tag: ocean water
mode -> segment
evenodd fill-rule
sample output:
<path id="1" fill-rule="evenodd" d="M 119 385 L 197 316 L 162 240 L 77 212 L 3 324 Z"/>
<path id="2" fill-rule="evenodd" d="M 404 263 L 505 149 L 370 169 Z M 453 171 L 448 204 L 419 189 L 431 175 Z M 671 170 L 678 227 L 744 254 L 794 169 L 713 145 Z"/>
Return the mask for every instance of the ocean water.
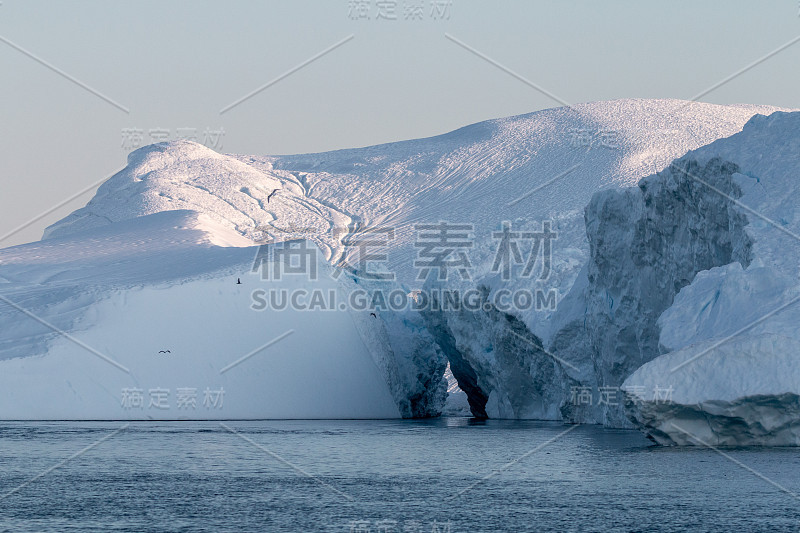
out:
<path id="1" fill-rule="evenodd" d="M 637 432 L 539 422 L 481 421 L 451 418 L 427 421 L 259 421 L 142 423 L 95 422 L 0 422 L 0 531 L 297 531 L 351 532 L 607 531 L 800 531 L 800 449 L 682 449 L 654 447 Z"/>

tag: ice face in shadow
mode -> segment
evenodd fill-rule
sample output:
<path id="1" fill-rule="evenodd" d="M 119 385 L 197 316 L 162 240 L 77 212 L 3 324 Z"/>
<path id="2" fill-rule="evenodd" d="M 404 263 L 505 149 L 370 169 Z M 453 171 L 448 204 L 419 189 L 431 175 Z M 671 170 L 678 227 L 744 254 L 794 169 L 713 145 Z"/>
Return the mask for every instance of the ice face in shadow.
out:
<path id="1" fill-rule="evenodd" d="M 800 166 L 800 114 L 777 113 L 769 117 L 754 117 L 741 133 L 702 148 L 687 155 L 682 161 L 714 162 L 724 157 L 739 169 L 732 176 L 740 195 L 727 195 L 696 175 L 688 175 L 694 182 L 736 202 L 732 208 L 746 218 L 745 232 L 750 243 L 747 261 L 740 261 L 699 272 L 658 319 L 659 351 L 667 352 L 635 371 L 624 383 L 627 415 L 649 436 L 661 444 L 800 446 L 798 401 L 800 377 L 799 286 L 797 275 L 797 258 L 800 254 L 797 207 L 800 203 L 797 176 Z"/>
<path id="2" fill-rule="evenodd" d="M 429 331 L 449 360 L 450 368 L 460 387 L 466 395 L 473 415 L 477 417 L 555 420 L 560 419 L 560 409 L 565 397 L 563 388 L 568 379 L 557 361 L 543 349 L 542 342 L 522 321 L 512 314 L 498 310 L 487 298 L 490 291 L 487 287 L 481 287 L 481 298 L 474 309 L 443 310 L 443 302 L 434 302 L 431 309 L 422 311 Z M 430 292 L 434 295 L 439 294 L 436 290 Z"/>
<path id="3" fill-rule="evenodd" d="M 594 381 L 584 382 L 584 386 L 618 388 L 633 371 L 660 354 L 658 318 L 672 303 L 679 290 L 690 283 L 698 272 L 734 261 L 749 265 L 750 241 L 743 229 L 747 219 L 734 209 L 736 198 L 742 194 L 732 178 L 739 168 L 714 158 L 704 165 L 688 160 L 642 180 L 636 188 L 597 193 L 587 207 L 585 216 L 591 256 L 587 266 L 587 284 L 573 305 L 585 306 L 582 331 L 571 342 L 568 338 L 557 352 L 565 355 L 587 348 L 595 372 Z M 621 404 L 600 406 L 602 421 L 610 426 L 625 426 L 627 422 Z M 709 183 L 709 188 L 691 179 L 690 175 Z"/>

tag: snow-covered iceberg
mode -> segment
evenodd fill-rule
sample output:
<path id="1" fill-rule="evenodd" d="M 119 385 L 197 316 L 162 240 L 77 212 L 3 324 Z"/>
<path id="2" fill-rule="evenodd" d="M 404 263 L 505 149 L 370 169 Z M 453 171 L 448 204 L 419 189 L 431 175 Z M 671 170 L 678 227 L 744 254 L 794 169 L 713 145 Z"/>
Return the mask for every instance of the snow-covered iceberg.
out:
<path id="1" fill-rule="evenodd" d="M 327 153 L 277 157 L 221 155 L 191 142 L 159 143 L 133 152 L 125 169 L 108 180 L 86 206 L 48 228 L 42 241 L 0 251 L 0 384 L 8 394 L 0 409 L 1 418 L 87 418 L 404 417 L 434 416 L 467 400 L 474 414 L 494 417 L 563 419 L 615 423 L 622 419 L 621 410 L 575 407 L 568 400 L 573 386 L 599 387 L 607 375 L 621 382 L 645 357 L 618 369 L 600 331 L 604 326 L 602 283 L 617 283 L 588 264 L 604 224 L 585 231 L 584 208 L 595 192 L 629 186 L 690 150 L 738 132 L 753 115 L 777 110 L 767 106 L 724 106 L 668 100 L 624 100 L 584 104 L 480 123 L 437 137 Z M 279 312 L 253 310 L 253 291 L 264 289 L 310 290 L 308 279 L 266 280 L 252 268 L 254 258 L 276 242 L 308 242 L 321 275 L 312 287 L 346 298 L 355 291 L 380 287 L 348 272 L 328 275 L 357 252 L 345 238 L 363 228 L 390 228 L 387 269 L 397 276 L 387 286 L 412 296 L 424 288 L 414 265 L 417 223 L 469 223 L 472 235 L 470 278 L 447 279 L 441 287 L 476 291 L 487 304 L 468 312 L 336 308 Z M 513 231 L 536 232 L 547 222 L 556 234 L 547 279 L 504 278 L 493 268 L 497 233 L 507 220 Z M 499 293 L 522 290 L 541 291 L 545 305 L 524 310 L 495 306 Z M 725 254 L 675 272 L 674 293 L 698 270 L 731 262 Z M 448 362 L 458 385 L 447 403 L 444 373 Z M 273 344 L 226 371 L 227 365 L 277 339 Z M 211 412 L 224 389 L 225 413 Z M 658 312 L 649 310 L 645 322 L 650 334 Z M 160 408 L 163 389 L 169 391 L 170 407 Z M 646 283 L 635 283 L 633 293 L 649 291 Z M 196 411 L 186 407 L 193 391 Z M 98 355 L 106 355 L 127 372 Z"/>

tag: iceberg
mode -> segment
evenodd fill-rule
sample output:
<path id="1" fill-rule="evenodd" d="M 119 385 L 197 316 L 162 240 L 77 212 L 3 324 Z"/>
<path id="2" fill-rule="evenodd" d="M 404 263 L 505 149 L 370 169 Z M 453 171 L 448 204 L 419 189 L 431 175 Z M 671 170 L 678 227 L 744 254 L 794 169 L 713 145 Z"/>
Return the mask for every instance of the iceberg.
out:
<path id="1" fill-rule="evenodd" d="M 42 241 L 0 250 L 0 384 L 5 392 L 0 418 L 24 419 L 325 418 L 427 417 L 469 409 L 475 416 L 628 423 L 621 410 L 574 407 L 569 400 L 571 387 L 620 383 L 641 364 L 659 355 L 656 319 L 697 272 L 738 260 L 771 267 L 769 254 L 749 231 L 754 221 L 719 200 L 737 232 L 718 249 L 710 243 L 725 232 L 713 230 L 680 245 L 701 246 L 706 254 L 651 276 L 670 275 L 669 290 L 658 298 L 627 302 L 624 295 L 646 296 L 655 287 L 641 280 L 627 284 L 613 276 L 615 249 L 604 247 L 606 231 L 632 242 L 606 215 L 628 224 L 651 208 L 630 192 L 616 193 L 691 150 L 739 132 L 745 124 L 771 124 L 755 114 L 779 111 L 769 106 L 724 106 L 668 100 L 624 100 L 576 105 L 475 124 L 441 136 L 328 153 L 285 156 L 223 155 L 188 141 L 158 143 L 130 153 L 127 167 L 104 183 L 87 205 L 47 228 Z M 470 226 L 469 276 L 448 277 L 437 288 L 478 295 L 480 306 L 475 310 L 355 308 L 334 306 L 279 311 L 260 305 L 256 291 L 316 291 L 345 301 L 357 291 L 395 290 L 412 298 L 435 287 L 418 276 L 418 225 L 444 222 Z M 505 228 L 522 232 L 542 232 L 546 226 L 555 233 L 547 276 L 506 278 L 495 269 L 497 234 Z M 370 228 L 387 228 L 386 267 L 395 277 L 386 283 L 367 280 L 352 271 L 340 272 L 342 264 L 361 264 L 347 237 Z M 253 267 L 259 255 L 279 245 L 296 242 L 312 255 L 318 278 L 267 279 Z M 760 167 L 736 163 L 722 152 L 719 163 L 700 162 L 698 168 L 710 175 L 720 170 L 742 190 L 742 200 L 758 196 Z M 634 323 L 622 333 L 625 363 L 603 332 L 612 314 Z M 531 308 L 499 305 L 500 296 L 524 291 L 541 296 Z M 702 229 L 702 212 L 682 211 Z M 584 213 L 595 192 L 600 200 Z M 637 242 L 657 255 L 646 239 Z M 448 364 L 455 383 L 445 380 Z M 677 192 L 666 185 L 661 197 Z M 619 289 L 623 299 L 608 298 Z M 629 340 L 644 332 L 641 343 Z"/>

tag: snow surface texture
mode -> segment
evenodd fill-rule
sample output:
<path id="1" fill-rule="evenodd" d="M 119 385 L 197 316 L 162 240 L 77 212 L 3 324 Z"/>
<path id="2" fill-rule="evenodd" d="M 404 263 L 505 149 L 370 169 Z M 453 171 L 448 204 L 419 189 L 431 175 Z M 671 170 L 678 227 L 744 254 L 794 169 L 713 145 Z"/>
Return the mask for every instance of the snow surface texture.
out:
<path id="1" fill-rule="evenodd" d="M 702 189 L 716 193 L 727 205 L 728 235 L 717 235 L 717 242 L 722 245 L 719 266 L 698 273 L 658 318 L 656 333 L 660 330 L 659 351 L 668 352 L 638 369 L 625 381 L 627 414 L 651 437 L 661 444 L 726 445 L 800 445 L 800 355 L 798 259 L 800 255 L 800 191 L 797 180 L 800 170 L 800 113 L 777 113 L 767 117 L 754 117 L 740 133 L 689 153 L 674 165 L 677 170 L 646 179 L 642 183 L 663 186 L 671 180 L 680 180 L 693 191 Z M 691 230 L 695 234 L 724 231 L 722 212 L 705 203 L 704 216 Z M 700 248 L 684 246 L 668 257 L 679 262 L 689 262 Z M 697 200 L 696 194 L 675 195 L 675 200 L 688 206 Z M 707 172 L 698 175 L 697 168 L 704 168 Z M 741 220 L 747 221 L 742 235 Z M 729 250 L 731 263 L 724 261 Z"/>
<path id="2" fill-rule="evenodd" d="M 253 356 L 253 375 L 274 377 L 276 390 L 286 396 L 276 404 L 254 379 L 236 385 L 242 398 L 250 395 L 254 405 L 228 409 L 224 417 L 433 416 L 445 406 L 442 376 L 447 358 L 474 411 L 481 404 L 489 417 L 563 418 L 570 384 L 596 381 L 601 372 L 566 339 L 581 326 L 583 296 L 569 293 L 573 285 L 591 290 L 585 269 L 590 253 L 582 212 L 594 192 L 631 185 L 691 149 L 737 132 L 753 114 L 776 111 L 767 106 L 724 106 L 668 100 L 621 100 L 560 108 L 472 125 L 438 137 L 328 153 L 278 157 L 221 155 L 191 142 L 160 143 L 132 152 L 127 168 L 108 180 L 88 205 L 48 228 L 42 242 L 0 250 L 0 294 L 66 332 L 97 340 L 134 372 L 150 355 L 129 352 L 122 339 L 139 349 L 157 320 L 169 324 L 172 336 L 156 339 L 183 354 L 190 350 L 201 368 L 216 368 L 238 353 L 245 353 L 285 332 L 283 322 L 243 306 L 222 329 L 213 327 L 214 306 L 224 306 L 231 279 L 249 270 L 256 243 L 309 238 L 332 264 L 354 252 L 344 245 L 343 234 L 365 227 L 391 227 L 390 266 L 397 275 L 396 285 L 412 292 L 421 285 L 414 269 L 414 223 L 447 221 L 474 223 L 471 280 L 447 280 L 448 286 L 482 287 L 489 296 L 501 288 L 554 288 L 563 299 L 557 311 L 505 312 L 492 308 L 469 315 L 431 312 L 427 316 L 338 312 L 297 314 L 294 334 L 274 346 L 294 347 L 299 366 L 269 366 L 270 356 Z M 21 395 L 2 416 L 16 417 L 85 417 L 101 386 L 85 384 L 64 369 L 73 358 L 86 358 L 86 351 L 60 337 L 6 302 L 0 311 L 0 376 L 20 376 L 20 381 L 3 383 Z M 520 279 L 502 280 L 491 269 L 495 245 L 492 235 L 506 219 L 517 229 L 537 229 L 548 219 L 558 233 L 550 276 L 545 280 Z M 179 322 L 159 310 L 161 299 L 121 312 L 129 293 L 177 295 L 187 285 L 213 297 L 193 305 Z M 134 382 L 146 387 L 182 386 L 174 366 L 157 373 L 166 383 Z M 124 316 L 139 342 L 118 334 L 111 313 Z M 217 342 L 189 342 L 204 329 L 227 340 L 225 354 Z M 34 381 L 51 396 L 26 396 L 20 387 L 31 387 Z M 16 365 L 40 364 L 26 382 Z M 566 415 L 593 422 L 600 415 L 594 410 Z M 120 400 L 119 383 L 106 386 L 106 398 Z M 560 364 L 544 350 L 566 345 Z M 329 288 L 347 292 L 355 281 L 343 279 Z M 352 398 L 328 382 L 351 385 Z M 580 342 L 602 344 L 596 337 L 583 336 Z M 206 374 L 186 374 L 198 382 Z"/>

